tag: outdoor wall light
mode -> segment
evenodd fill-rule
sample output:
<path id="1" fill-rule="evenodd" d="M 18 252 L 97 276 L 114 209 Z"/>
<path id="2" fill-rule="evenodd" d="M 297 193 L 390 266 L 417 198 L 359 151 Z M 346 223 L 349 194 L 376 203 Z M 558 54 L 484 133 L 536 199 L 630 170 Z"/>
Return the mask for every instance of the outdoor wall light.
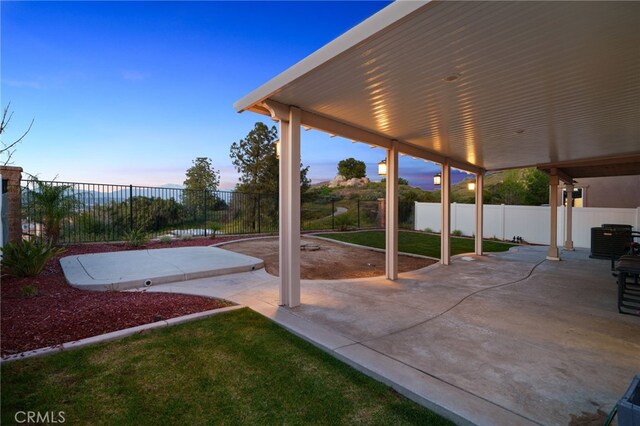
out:
<path id="1" fill-rule="evenodd" d="M 281 149 L 281 144 L 280 140 L 277 140 L 275 143 L 276 154 L 276 158 L 280 159 Z"/>
<path id="2" fill-rule="evenodd" d="M 442 174 L 438 173 L 434 175 L 433 180 L 434 185 L 438 186 L 441 185 L 441 175 Z"/>
<path id="3" fill-rule="evenodd" d="M 386 159 L 378 163 L 378 174 L 381 176 L 386 176 L 387 174 L 387 170 Z"/>
<path id="4" fill-rule="evenodd" d="M 468 190 L 471 191 L 475 191 L 476 187 L 476 183 L 474 181 L 470 181 L 472 182 L 469 182 L 467 186 L 468 186 Z"/>

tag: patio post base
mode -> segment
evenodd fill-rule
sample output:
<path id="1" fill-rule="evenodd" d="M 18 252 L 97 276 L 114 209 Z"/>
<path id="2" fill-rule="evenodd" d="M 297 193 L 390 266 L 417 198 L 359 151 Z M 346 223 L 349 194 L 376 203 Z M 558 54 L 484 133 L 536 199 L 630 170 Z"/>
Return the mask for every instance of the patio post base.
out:
<path id="1" fill-rule="evenodd" d="M 559 250 L 557 246 L 550 246 L 546 257 L 547 260 L 559 261 L 560 259 L 560 255 Z"/>

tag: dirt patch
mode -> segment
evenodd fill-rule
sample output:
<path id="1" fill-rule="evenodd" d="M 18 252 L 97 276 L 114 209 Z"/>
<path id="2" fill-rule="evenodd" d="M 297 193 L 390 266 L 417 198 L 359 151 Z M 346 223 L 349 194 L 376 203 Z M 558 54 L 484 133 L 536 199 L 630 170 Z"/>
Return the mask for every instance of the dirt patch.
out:
<path id="1" fill-rule="evenodd" d="M 385 254 L 364 248 L 351 247 L 346 245 L 312 238 L 302 237 L 301 244 L 306 246 L 301 249 L 301 278 L 306 279 L 337 279 L 370 277 L 384 275 L 385 271 Z M 277 238 L 266 238 L 226 244 L 221 248 L 264 259 L 266 271 L 270 274 L 278 276 L 279 266 L 279 243 Z M 407 272 L 428 266 L 436 262 L 435 260 L 399 255 L 399 272 Z"/>

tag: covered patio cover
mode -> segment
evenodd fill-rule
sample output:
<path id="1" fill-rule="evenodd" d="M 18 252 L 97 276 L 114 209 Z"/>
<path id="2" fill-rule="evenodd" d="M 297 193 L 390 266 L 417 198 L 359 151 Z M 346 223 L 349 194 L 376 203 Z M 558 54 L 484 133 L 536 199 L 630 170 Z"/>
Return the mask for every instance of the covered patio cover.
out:
<path id="1" fill-rule="evenodd" d="M 449 223 L 450 167 L 476 173 L 476 254 L 482 254 L 482 175 L 487 171 L 535 166 L 550 172 L 551 242 L 548 253 L 549 259 L 560 259 L 555 235 L 558 180 L 572 184 L 574 177 L 640 173 L 640 57 L 640 2 L 439 2 L 397 1 L 236 102 L 235 109 L 269 115 L 280 123 L 281 148 L 280 171 L 281 304 L 294 307 L 300 303 L 299 264 L 300 205 L 299 200 L 300 125 L 387 149 L 387 279 L 397 279 L 397 208 L 398 152 L 442 164 L 442 264 L 449 264 Z M 286 26 L 279 29 L 286 38 Z"/>

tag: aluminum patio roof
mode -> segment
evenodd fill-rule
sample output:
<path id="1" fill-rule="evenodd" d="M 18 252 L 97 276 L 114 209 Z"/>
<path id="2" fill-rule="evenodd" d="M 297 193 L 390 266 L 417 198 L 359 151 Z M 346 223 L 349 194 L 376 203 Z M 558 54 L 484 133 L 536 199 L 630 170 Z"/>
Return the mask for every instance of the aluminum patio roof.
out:
<path id="1" fill-rule="evenodd" d="M 414 156 L 417 147 L 428 159 L 445 157 L 455 162 L 456 167 L 491 170 L 535 166 L 547 169 L 559 165 L 569 170 L 572 165 L 593 166 L 606 157 L 609 174 L 640 174 L 640 6 L 640 2 L 439 2 L 397 1 L 236 102 L 233 106 L 239 111 L 249 110 L 268 115 L 262 103 L 269 100 L 292 106 L 345 128 L 362 130 L 388 140 L 399 140 Z M 591 172 L 604 173 L 606 169 L 597 167 Z M 617 168 L 617 158 L 624 166 Z M 286 26 L 281 28 L 286 38 Z"/>

